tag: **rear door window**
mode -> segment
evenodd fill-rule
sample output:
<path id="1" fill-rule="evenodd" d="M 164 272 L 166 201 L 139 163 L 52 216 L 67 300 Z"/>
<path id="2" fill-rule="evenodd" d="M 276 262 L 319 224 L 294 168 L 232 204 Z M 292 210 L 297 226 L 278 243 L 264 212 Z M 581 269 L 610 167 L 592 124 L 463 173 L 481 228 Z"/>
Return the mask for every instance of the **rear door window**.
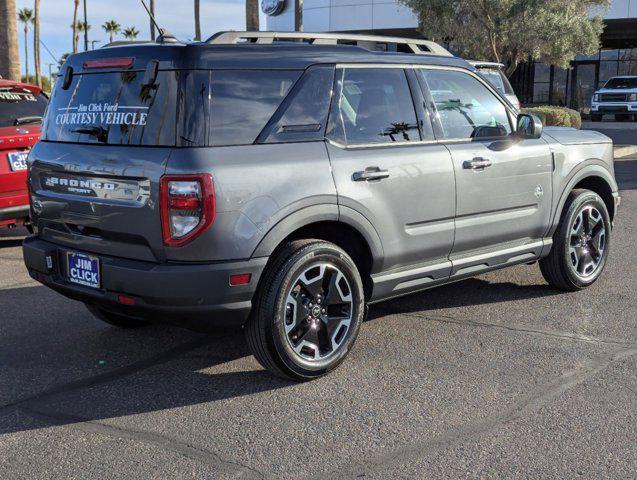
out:
<path id="1" fill-rule="evenodd" d="M 330 121 L 330 138 L 346 145 L 357 145 L 391 143 L 401 143 L 421 140 L 419 129 L 411 93 L 404 69 L 382 68 L 349 68 L 341 71 L 338 88 L 340 96 L 337 108 L 333 109 L 333 117 Z"/>
<path id="2" fill-rule="evenodd" d="M 12 87 L 0 87 L 0 127 L 5 127 L 34 124 L 39 124 L 42 120 L 48 101 L 43 94 L 35 94 L 31 90 L 21 87 Z"/>
<path id="3" fill-rule="evenodd" d="M 253 144 L 301 74 L 301 71 L 279 70 L 212 70 L 210 114 L 211 124 L 209 131 L 209 145 L 216 146 Z"/>
<path id="4" fill-rule="evenodd" d="M 178 89 L 178 71 L 160 71 L 152 85 L 144 84 L 144 72 L 128 71 L 124 72 L 74 75 L 70 87 L 62 90 L 62 78 L 57 82 L 43 131 L 43 139 L 50 141 L 93 143 L 117 145 L 175 146 L 177 93 Z"/>

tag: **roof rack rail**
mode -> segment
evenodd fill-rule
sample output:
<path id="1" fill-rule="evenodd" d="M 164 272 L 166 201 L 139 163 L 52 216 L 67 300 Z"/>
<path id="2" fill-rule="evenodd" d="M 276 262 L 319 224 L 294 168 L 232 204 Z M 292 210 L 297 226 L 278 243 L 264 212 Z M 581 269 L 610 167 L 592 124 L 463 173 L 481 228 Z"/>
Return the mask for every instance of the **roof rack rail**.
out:
<path id="1" fill-rule="evenodd" d="M 340 33 L 279 32 L 271 31 L 224 31 L 216 33 L 205 42 L 209 44 L 230 44 L 247 43 L 270 44 L 279 41 L 300 41 L 315 45 L 326 45 L 353 44 L 371 50 L 378 50 L 377 44 L 392 44 L 401 45 L 408 53 L 444 56 L 453 56 L 450 52 L 435 42 L 427 40 L 397 37 Z"/>

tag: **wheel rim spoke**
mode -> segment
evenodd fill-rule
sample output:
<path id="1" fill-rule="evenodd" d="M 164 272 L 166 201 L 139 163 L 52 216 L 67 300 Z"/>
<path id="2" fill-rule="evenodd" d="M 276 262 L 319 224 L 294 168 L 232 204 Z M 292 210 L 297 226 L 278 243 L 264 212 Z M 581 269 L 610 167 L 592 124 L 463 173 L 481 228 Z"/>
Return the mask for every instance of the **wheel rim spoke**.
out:
<path id="1" fill-rule="evenodd" d="M 287 296 L 284 327 L 287 340 L 292 349 L 302 358 L 307 361 L 323 360 L 335 354 L 348 336 L 353 310 L 352 292 L 348 280 L 336 266 L 322 262 L 303 271 L 294 282 Z"/>

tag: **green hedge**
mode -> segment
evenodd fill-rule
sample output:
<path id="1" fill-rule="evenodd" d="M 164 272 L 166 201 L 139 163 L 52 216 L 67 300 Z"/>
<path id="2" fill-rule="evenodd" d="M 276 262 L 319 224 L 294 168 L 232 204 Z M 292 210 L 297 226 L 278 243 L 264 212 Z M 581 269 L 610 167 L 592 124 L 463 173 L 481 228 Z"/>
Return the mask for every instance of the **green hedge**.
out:
<path id="1" fill-rule="evenodd" d="M 572 127 L 577 129 L 581 129 L 582 121 L 580 113 L 574 110 L 563 107 L 551 106 L 539 106 L 537 107 L 523 108 L 521 112 L 538 116 L 542 121 L 545 126 L 555 126 Z"/>

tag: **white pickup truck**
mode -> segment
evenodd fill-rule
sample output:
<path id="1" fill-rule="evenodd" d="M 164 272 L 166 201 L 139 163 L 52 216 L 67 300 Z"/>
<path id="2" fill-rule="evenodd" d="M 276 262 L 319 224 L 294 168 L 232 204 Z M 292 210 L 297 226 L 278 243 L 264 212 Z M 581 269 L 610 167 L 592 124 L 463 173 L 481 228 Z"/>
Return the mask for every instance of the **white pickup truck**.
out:
<path id="1" fill-rule="evenodd" d="M 612 78 L 605 84 L 603 88 L 595 92 L 592 99 L 591 110 L 591 121 L 600 122 L 605 114 L 613 114 L 616 121 L 622 121 L 633 120 L 637 118 L 637 76 L 618 76 Z"/>

